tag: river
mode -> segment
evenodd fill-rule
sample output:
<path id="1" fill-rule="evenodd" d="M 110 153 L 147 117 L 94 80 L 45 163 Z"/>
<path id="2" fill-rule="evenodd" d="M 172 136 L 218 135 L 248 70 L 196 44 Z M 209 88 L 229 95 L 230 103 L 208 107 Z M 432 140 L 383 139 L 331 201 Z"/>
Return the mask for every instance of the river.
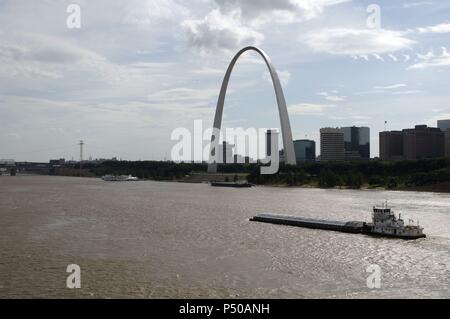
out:
<path id="1" fill-rule="evenodd" d="M 305 189 L 299 188 L 258 187 L 247 189 L 215 188 L 208 185 L 161 182 L 108 183 L 99 179 L 43 176 L 0 176 L 0 298 L 11 298 L 272 298 L 450 298 L 450 194 L 408 192 Z M 428 238 L 414 241 L 378 238 L 368 236 L 250 222 L 249 218 L 256 214 L 266 212 L 336 220 L 371 220 L 371 206 L 386 200 L 406 219 L 419 220 Z M 66 288 L 67 267 L 71 263 L 81 267 L 81 289 Z M 380 266 L 380 288 L 370 289 L 366 283 L 369 265 Z"/>

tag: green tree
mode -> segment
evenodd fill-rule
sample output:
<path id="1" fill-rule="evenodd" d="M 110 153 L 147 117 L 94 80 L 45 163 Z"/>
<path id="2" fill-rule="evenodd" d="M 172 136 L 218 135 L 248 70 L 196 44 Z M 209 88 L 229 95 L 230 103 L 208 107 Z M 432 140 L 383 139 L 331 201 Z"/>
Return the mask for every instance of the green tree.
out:
<path id="1" fill-rule="evenodd" d="M 320 187 L 331 188 L 337 186 L 337 176 L 332 171 L 327 169 L 328 170 L 325 170 L 319 174 L 319 183 Z"/>
<path id="2" fill-rule="evenodd" d="M 388 189 L 394 189 L 398 187 L 398 183 L 396 178 L 394 177 L 389 177 L 386 184 Z"/>

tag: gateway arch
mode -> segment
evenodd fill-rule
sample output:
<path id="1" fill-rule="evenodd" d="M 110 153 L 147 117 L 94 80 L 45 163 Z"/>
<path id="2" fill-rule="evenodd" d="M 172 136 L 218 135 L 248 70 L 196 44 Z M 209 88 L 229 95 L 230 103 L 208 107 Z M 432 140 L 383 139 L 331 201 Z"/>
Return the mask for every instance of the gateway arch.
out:
<path id="1" fill-rule="evenodd" d="M 247 51 L 256 51 L 264 60 L 269 70 L 275 91 L 280 119 L 283 143 L 287 164 L 295 165 L 296 161 L 290 124 L 286 103 L 281 84 L 277 72 L 268 55 L 262 50 L 256 47 L 249 46 L 240 50 L 233 58 L 227 70 L 224 78 L 222 84 L 217 104 L 213 127 L 213 131 L 211 139 L 211 144 L 210 161 L 208 167 L 208 172 L 214 173 L 217 172 L 217 164 L 212 159 L 217 149 L 222 122 L 224 104 L 230 76 L 237 61 L 242 54 Z"/>

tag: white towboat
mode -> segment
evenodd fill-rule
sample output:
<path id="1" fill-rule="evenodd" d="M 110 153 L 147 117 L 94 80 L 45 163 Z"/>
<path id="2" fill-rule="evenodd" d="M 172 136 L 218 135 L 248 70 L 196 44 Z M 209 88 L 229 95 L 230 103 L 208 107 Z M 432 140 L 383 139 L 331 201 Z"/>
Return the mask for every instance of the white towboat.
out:
<path id="1" fill-rule="evenodd" d="M 373 206 L 373 222 L 366 225 L 370 228 L 370 233 L 373 235 L 401 238 L 408 239 L 414 239 L 423 238 L 427 236 L 423 233 L 423 228 L 417 223 L 410 219 L 408 224 L 406 225 L 400 214 L 398 218 L 397 218 L 389 206 L 388 208 L 387 202 L 380 206 Z"/>
<path id="2" fill-rule="evenodd" d="M 136 181 L 140 180 L 138 178 L 131 175 L 106 175 L 102 177 L 103 182 L 104 181 L 110 181 L 114 182 L 127 181 Z"/>

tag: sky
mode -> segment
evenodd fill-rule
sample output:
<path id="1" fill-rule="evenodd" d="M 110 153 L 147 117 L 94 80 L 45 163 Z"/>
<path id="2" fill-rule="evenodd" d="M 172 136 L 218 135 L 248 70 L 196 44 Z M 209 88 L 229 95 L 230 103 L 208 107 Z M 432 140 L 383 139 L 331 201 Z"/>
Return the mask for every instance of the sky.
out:
<path id="1" fill-rule="evenodd" d="M 378 156 L 378 134 L 386 125 L 389 130 L 408 128 L 418 124 L 436 125 L 437 119 L 450 119 L 450 0 L 388 1 L 314 0 L 127 0 L 79 0 L 75 1 L 37 0 L 0 0 L 0 158 L 10 158 L 19 161 L 47 161 L 52 158 L 79 159 L 78 140 L 85 140 L 84 157 L 103 158 L 117 157 L 128 160 L 168 160 L 175 143 L 170 134 L 177 128 L 193 129 L 194 120 L 203 120 L 204 126 L 212 126 L 220 85 L 229 62 L 240 48 L 250 45 L 261 47 L 271 57 L 283 84 L 294 139 L 310 138 L 319 142 L 319 131 L 321 127 L 367 126 L 371 128 L 371 156 Z M 225 104 L 223 127 L 279 128 L 279 118 L 274 91 L 267 68 L 256 53 L 248 52 L 238 62 L 232 76 Z M 71 8 L 72 3 L 80 8 L 80 26 L 73 28 Z"/>

